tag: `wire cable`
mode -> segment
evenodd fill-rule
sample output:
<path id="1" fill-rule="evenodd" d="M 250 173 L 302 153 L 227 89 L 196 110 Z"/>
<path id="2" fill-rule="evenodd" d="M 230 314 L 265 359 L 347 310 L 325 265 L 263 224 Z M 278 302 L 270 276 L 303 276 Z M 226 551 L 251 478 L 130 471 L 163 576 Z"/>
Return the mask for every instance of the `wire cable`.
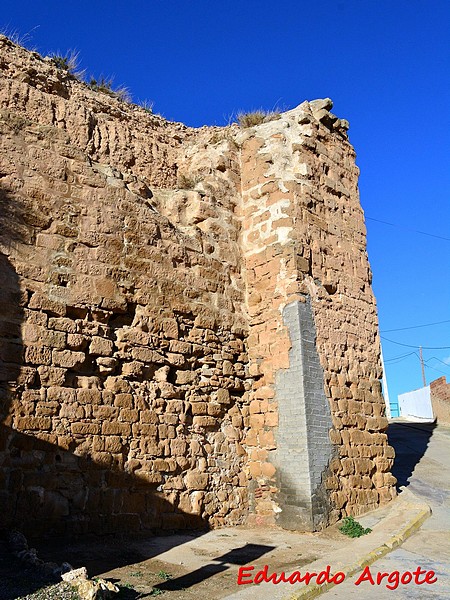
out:
<path id="1" fill-rule="evenodd" d="M 386 363 L 390 363 L 399 362 L 407 358 L 412 355 L 416 355 L 416 353 L 415 352 L 411 352 L 409 353 L 388 359 L 385 359 L 384 362 Z"/>
<path id="2" fill-rule="evenodd" d="M 398 342 L 389 339 L 383 336 L 379 336 L 383 339 L 394 344 L 406 347 L 418 349 L 421 345 L 411 345 Z M 422 346 L 422 349 L 434 349 L 432 350 L 439 349 L 450 349 L 450 346 L 438 347 L 430 347 Z"/>
<path id="3" fill-rule="evenodd" d="M 408 352 L 410 353 L 405 353 L 397 356 L 385 359 L 385 362 L 392 360 L 397 360 L 395 359 L 401 358 L 405 356 L 407 356 L 413 353 L 414 352 Z"/>
<path id="4" fill-rule="evenodd" d="M 450 323 L 450 320 L 445 320 L 443 321 L 426 324 L 413 326 L 394 329 L 385 330 L 381 330 L 381 333 L 391 332 L 402 331 L 412 329 L 421 328 L 446 323 Z"/>
<path id="5" fill-rule="evenodd" d="M 448 373 L 446 373 L 429 365 L 425 364 L 424 363 L 425 368 L 433 369 L 433 370 L 443 374 L 443 375 L 448 375 Z"/>
<path id="6" fill-rule="evenodd" d="M 436 360 L 445 366 L 450 369 L 450 364 L 447 363 L 443 361 L 438 358 L 433 356 L 425 361 L 426 362 L 427 362 L 434 359 L 435 360 Z"/>
<path id="7" fill-rule="evenodd" d="M 371 217 L 365 216 L 366 219 L 369 220 L 380 223 L 395 227 L 401 229 L 412 232 L 447 241 L 450 241 L 450 238 L 433 234 L 426 232 L 405 227 L 392 223 L 377 219 Z"/>

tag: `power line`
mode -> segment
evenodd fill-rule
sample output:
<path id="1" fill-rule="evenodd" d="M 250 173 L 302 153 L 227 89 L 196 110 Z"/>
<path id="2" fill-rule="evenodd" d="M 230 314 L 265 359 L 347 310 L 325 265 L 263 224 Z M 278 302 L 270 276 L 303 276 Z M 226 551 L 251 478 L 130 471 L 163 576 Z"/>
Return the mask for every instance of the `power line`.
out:
<path id="1" fill-rule="evenodd" d="M 413 355 L 417 354 L 415 352 L 411 352 L 409 353 L 397 356 L 389 359 L 385 359 L 384 363 L 393 363 L 400 362 L 405 359 L 412 355 Z"/>
<path id="2" fill-rule="evenodd" d="M 385 360 L 385 361 L 394 360 L 407 356 L 411 354 L 413 354 L 413 352 L 409 352 L 411 353 L 406 353 L 396 356 L 386 359 Z"/>
<path id="3" fill-rule="evenodd" d="M 434 357 L 428 358 L 426 362 L 428 362 L 430 360 L 434 359 L 436 360 L 448 368 L 450 368 L 450 364 L 447 363 L 443 361 L 438 358 L 433 356 Z"/>
<path id="4" fill-rule="evenodd" d="M 450 365 L 448 365 L 436 357 L 432 357 L 428 359 L 424 360 L 417 352 L 411 352 L 389 359 L 385 359 L 384 364 L 389 363 L 389 367 L 399 363 L 413 355 L 417 357 L 422 366 L 422 372 L 422 376 L 424 380 L 424 385 L 426 386 L 424 370 L 423 369 L 426 368 L 431 369 L 446 376 L 450 375 L 449 374 L 428 364 L 429 361 L 434 359 L 438 361 L 450 369 Z M 387 340 L 398 344 L 400 344 L 391 340 Z M 399 345 L 404 345 L 403 343 Z"/>
<path id="5" fill-rule="evenodd" d="M 409 358 L 409 356 L 408 356 L 401 359 L 395 360 L 397 361 L 387 362 L 385 360 L 385 364 L 390 367 L 390 366 L 394 366 L 400 363 Z"/>
<path id="6" fill-rule="evenodd" d="M 379 336 L 383 339 L 394 344 L 406 347 L 418 349 L 420 345 L 411 345 L 398 342 L 389 339 L 383 336 Z M 450 349 L 450 346 L 445 347 L 428 347 L 422 346 L 423 349 Z"/>
<path id="7" fill-rule="evenodd" d="M 408 231 L 419 234 L 428 236 L 447 241 L 450 241 L 450 238 L 429 233 L 418 230 L 412 229 L 398 225 L 394 223 L 392 223 L 377 219 L 366 216 L 365 219 L 369 220 L 384 224 Z"/>
<path id="8" fill-rule="evenodd" d="M 429 365 L 425 364 L 425 368 L 433 369 L 433 370 L 443 374 L 446 375 L 448 375 L 448 373 L 446 373 Z"/>
<path id="9" fill-rule="evenodd" d="M 445 320 L 443 321 L 426 324 L 413 326 L 394 329 L 385 330 L 381 330 L 382 333 L 390 332 L 401 331 L 412 329 L 421 328 L 446 323 L 450 323 L 450 320 Z"/>
<path id="10" fill-rule="evenodd" d="M 385 360 L 384 362 L 389 364 L 391 366 L 399 363 L 413 355 L 416 356 L 419 361 L 422 362 L 418 353 L 416 352 L 412 352 L 400 356 Z M 441 370 L 431 366 L 427 364 L 430 360 L 435 359 L 437 360 L 449 368 L 450 366 L 445 363 L 436 357 L 432 357 L 423 361 L 425 369 L 428 368 L 448 376 L 449 374 L 444 372 Z"/>
<path id="11" fill-rule="evenodd" d="M 389 358 L 384 360 L 385 363 L 389 363 L 400 362 L 410 356 L 415 355 L 420 360 L 420 356 L 415 351 L 407 353 L 404 354 Z M 446 367 L 450 369 L 450 364 L 447 363 L 434 356 L 424 360 L 425 364 L 432 360 L 435 360 L 439 362 Z"/>

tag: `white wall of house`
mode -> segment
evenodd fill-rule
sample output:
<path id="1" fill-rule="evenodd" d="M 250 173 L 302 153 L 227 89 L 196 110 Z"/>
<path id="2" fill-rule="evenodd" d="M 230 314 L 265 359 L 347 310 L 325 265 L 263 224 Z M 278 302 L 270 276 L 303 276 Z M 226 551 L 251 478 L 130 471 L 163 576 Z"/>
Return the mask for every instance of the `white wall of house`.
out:
<path id="1" fill-rule="evenodd" d="M 427 386 L 413 391 L 398 395 L 398 399 L 400 416 L 405 418 L 434 419 L 431 401 L 430 386 Z"/>

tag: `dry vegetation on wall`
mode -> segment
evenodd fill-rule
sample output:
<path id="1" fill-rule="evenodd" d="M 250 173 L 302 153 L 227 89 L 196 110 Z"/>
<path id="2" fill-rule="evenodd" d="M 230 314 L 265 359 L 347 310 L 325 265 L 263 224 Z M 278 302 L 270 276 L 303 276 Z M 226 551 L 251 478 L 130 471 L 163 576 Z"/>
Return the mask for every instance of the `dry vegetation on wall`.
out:
<path id="1" fill-rule="evenodd" d="M 65 54 L 53 53 L 50 56 L 56 67 L 66 72 L 74 77 L 80 81 L 84 79 L 85 73 L 84 71 L 80 69 L 79 62 L 79 53 L 74 51 L 70 51 Z"/>
<path id="2" fill-rule="evenodd" d="M 261 109 L 249 112 L 239 112 L 236 119 L 238 124 L 241 128 L 246 128 L 255 126 L 275 120 L 279 119 L 281 116 L 279 112 L 275 111 L 268 111 Z"/>

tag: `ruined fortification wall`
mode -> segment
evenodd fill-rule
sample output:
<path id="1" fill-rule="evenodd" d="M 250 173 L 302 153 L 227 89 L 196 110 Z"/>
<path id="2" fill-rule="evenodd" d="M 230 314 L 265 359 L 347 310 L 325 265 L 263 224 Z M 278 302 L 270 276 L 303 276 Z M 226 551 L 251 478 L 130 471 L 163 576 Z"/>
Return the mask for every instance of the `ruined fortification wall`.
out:
<path id="1" fill-rule="evenodd" d="M 252 477 L 253 520 L 314 529 L 338 518 L 342 510 L 356 515 L 392 498 L 395 480 L 389 472 L 394 454 L 383 432 L 387 426 L 379 379 L 381 375 L 375 301 L 370 286 L 371 276 L 365 245 L 365 229 L 357 187 L 358 170 L 354 163 L 355 155 L 346 135 L 347 123 L 330 114 L 331 102 L 326 100 L 302 104 L 275 121 L 259 126 L 256 131 L 242 134 L 242 188 L 243 252 L 245 260 L 248 308 L 250 319 L 249 349 L 250 371 L 256 380 L 251 393 L 249 430 L 245 439 L 249 449 L 249 466 Z"/>
<path id="2" fill-rule="evenodd" d="M 356 514 L 392 498 L 394 479 L 388 474 L 393 454 L 386 442 L 375 303 L 371 291 L 362 212 L 359 205 L 354 154 L 345 134 L 345 123 L 330 115 L 328 102 L 305 103 L 276 120 L 242 132 L 235 127 L 190 129 L 88 88 L 44 59 L 0 38 L 0 122 L 1 132 L 0 194 L 1 261 L 0 353 L 1 365 L 0 505 L 1 525 L 37 532 L 98 532 L 263 522 L 314 530 L 346 514 Z"/>

